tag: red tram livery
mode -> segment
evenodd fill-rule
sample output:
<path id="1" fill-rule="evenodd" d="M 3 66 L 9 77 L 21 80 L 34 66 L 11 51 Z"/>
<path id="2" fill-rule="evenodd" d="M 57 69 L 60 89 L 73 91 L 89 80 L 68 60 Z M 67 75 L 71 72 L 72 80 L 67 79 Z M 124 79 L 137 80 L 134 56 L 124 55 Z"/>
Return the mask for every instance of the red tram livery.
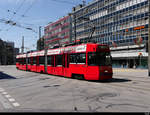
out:
<path id="1" fill-rule="evenodd" d="M 113 74 L 112 69 L 112 64 L 109 46 L 107 45 L 102 44 L 86 43 L 88 44 L 83 44 L 65 47 L 64 47 L 53 49 L 44 50 L 40 51 L 17 55 L 17 57 L 16 68 L 22 70 L 29 71 L 38 72 L 61 76 L 68 77 L 90 80 L 100 80 L 111 79 Z"/>

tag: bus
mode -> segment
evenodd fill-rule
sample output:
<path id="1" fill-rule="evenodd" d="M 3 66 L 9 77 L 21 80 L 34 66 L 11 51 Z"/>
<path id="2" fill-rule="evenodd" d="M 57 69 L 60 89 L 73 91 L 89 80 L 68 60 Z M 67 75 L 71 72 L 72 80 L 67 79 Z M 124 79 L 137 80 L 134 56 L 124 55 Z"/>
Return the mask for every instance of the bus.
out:
<path id="1" fill-rule="evenodd" d="M 105 44 L 87 43 L 86 44 L 82 44 L 78 45 L 63 47 L 58 48 L 39 51 L 27 53 L 26 56 L 22 57 L 18 55 L 16 58 L 19 59 L 26 60 L 26 64 L 24 64 L 25 67 L 21 67 L 23 66 L 19 60 L 16 64 L 17 69 L 25 70 L 42 73 L 46 73 L 48 74 L 62 76 L 71 78 L 75 78 L 89 80 L 102 80 L 111 79 L 113 75 L 112 66 L 112 59 L 109 46 Z M 26 67 L 26 69 L 22 69 L 25 68 Z"/>

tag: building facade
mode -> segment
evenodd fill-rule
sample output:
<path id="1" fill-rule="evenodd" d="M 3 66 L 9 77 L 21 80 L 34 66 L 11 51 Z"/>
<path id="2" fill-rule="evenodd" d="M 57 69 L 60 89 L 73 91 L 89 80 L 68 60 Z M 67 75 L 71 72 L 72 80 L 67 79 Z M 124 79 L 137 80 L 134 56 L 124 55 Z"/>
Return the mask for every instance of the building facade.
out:
<path id="1" fill-rule="evenodd" d="M 37 42 L 37 50 L 40 51 L 38 50 L 43 50 L 44 48 L 44 36 L 40 38 Z"/>
<path id="2" fill-rule="evenodd" d="M 15 64 L 16 60 L 16 55 L 19 54 L 19 48 L 15 48 L 14 46 L 14 42 L 7 42 L 0 39 L 0 65 L 11 65 Z"/>
<path id="3" fill-rule="evenodd" d="M 149 15 L 149 4 L 148 0 L 94 0 L 94 1 L 86 5 L 80 5 L 76 7 L 73 8 L 72 13 L 72 39 L 80 40 L 84 42 L 87 42 L 90 38 L 90 41 L 97 42 L 95 43 L 107 44 L 111 46 L 113 61 L 113 66 L 118 67 L 116 66 L 131 67 L 129 68 L 138 67 L 142 67 L 147 68 L 147 60 L 148 54 L 146 51 L 146 44 L 148 40 Z M 93 32 L 93 27 L 95 27 L 95 29 Z"/>
<path id="4" fill-rule="evenodd" d="M 56 45 L 61 45 L 66 44 L 70 42 L 71 33 L 70 28 L 71 28 L 70 25 L 71 25 L 70 16 L 66 16 L 60 19 L 55 22 L 49 24 L 45 27 L 44 32 L 45 38 L 44 36 L 45 40 L 45 47 L 49 48 Z"/>

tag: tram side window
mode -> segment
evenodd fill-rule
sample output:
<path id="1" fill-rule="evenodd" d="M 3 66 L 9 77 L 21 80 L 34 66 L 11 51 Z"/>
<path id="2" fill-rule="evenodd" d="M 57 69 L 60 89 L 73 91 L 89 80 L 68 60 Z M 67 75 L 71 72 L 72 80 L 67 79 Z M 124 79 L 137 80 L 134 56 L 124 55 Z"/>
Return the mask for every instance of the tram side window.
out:
<path id="1" fill-rule="evenodd" d="M 50 56 L 52 57 L 52 66 L 54 66 L 54 56 Z"/>
<path id="2" fill-rule="evenodd" d="M 19 58 L 16 58 L 16 63 L 19 63 Z"/>
<path id="3" fill-rule="evenodd" d="M 69 67 L 70 56 L 68 54 L 67 57 L 67 67 Z M 65 61 L 64 60 L 64 62 L 65 62 Z"/>
<path id="4" fill-rule="evenodd" d="M 19 58 L 19 63 L 22 64 L 22 58 Z"/>
<path id="5" fill-rule="evenodd" d="M 98 65 L 97 59 L 98 61 L 96 53 L 88 53 L 88 65 L 94 66 Z"/>
<path id="6" fill-rule="evenodd" d="M 22 65 L 24 65 L 24 58 L 22 58 Z"/>
<path id="7" fill-rule="evenodd" d="M 110 53 L 111 52 L 100 52 L 94 53 L 96 52 L 90 52 L 92 53 L 88 53 L 88 65 L 95 66 L 95 65 L 98 66 L 107 66 L 112 65 L 112 60 L 111 62 L 112 59 Z"/>
<path id="8" fill-rule="evenodd" d="M 30 64 L 33 65 L 33 57 L 31 57 L 30 60 Z"/>
<path id="9" fill-rule="evenodd" d="M 70 63 L 76 63 L 76 54 L 71 54 L 70 57 Z"/>
<path id="10" fill-rule="evenodd" d="M 33 65 L 33 57 L 31 57 L 30 60 L 30 64 Z"/>
<path id="11" fill-rule="evenodd" d="M 39 59 L 39 64 L 43 64 L 41 65 L 45 64 L 45 57 L 44 56 L 40 56 Z"/>
<path id="12" fill-rule="evenodd" d="M 19 62 L 21 65 L 21 58 L 19 58 Z"/>
<path id="13" fill-rule="evenodd" d="M 23 60 L 23 63 L 21 64 L 25 65 L 26 63 L 26 58 L 21 59 Z"/>
<path id="14" fill-rule="evenodd" d="M 33 65 L 36 64 L 36 57 L 33 57 Z"/>
<path id="15" fill-rule="evenodd" d="M 19 58 L 18 61 L 19 64 L 21 64 L 21 58 Z"/>
<path id="16" fill-rule="evenodd" d="M 70 63 L 82 64 L 86 64 L 86 53 L 80 53 L 78 54 L 71 54 L 70 57 Z"/>
<path id="17" fill-rule="evenodd" d="M 82 54 L 77 54 L 76 59 L 77 57 L 77 63 L 82 64 L 86 64 L 86 54 L 84 53 L 80 53 Z"/>
<path id="18" fill-rule="evenodd" d="M 20 59 L 20 64 L 23 65 L 23 58 Z"/>
<path id="19" fill-rule="evenodd" d="M 28 57 L 27 59 L 27 63 L 30 64 L 31 59 Z"/>
<path id="20" fill-rule="evenodd" d="M 63 56 L 61 55 L 56 55 L 56 66 L 62 66 L 62 64 Z"/>
<path id="21" fill-rule="evenodd" d="M 52 65 L 52 56 L 47 56 L 47 63 L 48 65 Z"/>
<path id="22" fill-rule="evenodd" d="M 21 58 L 19 58 L 19 64 L 21 64 Z"/>

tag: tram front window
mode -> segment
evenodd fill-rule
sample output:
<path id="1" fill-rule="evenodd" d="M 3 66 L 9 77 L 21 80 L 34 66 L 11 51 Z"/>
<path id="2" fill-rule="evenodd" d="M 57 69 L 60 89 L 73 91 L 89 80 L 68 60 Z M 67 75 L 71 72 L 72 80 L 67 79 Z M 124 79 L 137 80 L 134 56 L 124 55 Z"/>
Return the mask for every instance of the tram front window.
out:
<path id="1" fill-rule="evenodd" d="M 109 52 L 91 52 L 93 53 L 88 53 L 88 65 L 91 66 L 107 66 L 112 65 L 112 60 L 111 56 Z"/>

